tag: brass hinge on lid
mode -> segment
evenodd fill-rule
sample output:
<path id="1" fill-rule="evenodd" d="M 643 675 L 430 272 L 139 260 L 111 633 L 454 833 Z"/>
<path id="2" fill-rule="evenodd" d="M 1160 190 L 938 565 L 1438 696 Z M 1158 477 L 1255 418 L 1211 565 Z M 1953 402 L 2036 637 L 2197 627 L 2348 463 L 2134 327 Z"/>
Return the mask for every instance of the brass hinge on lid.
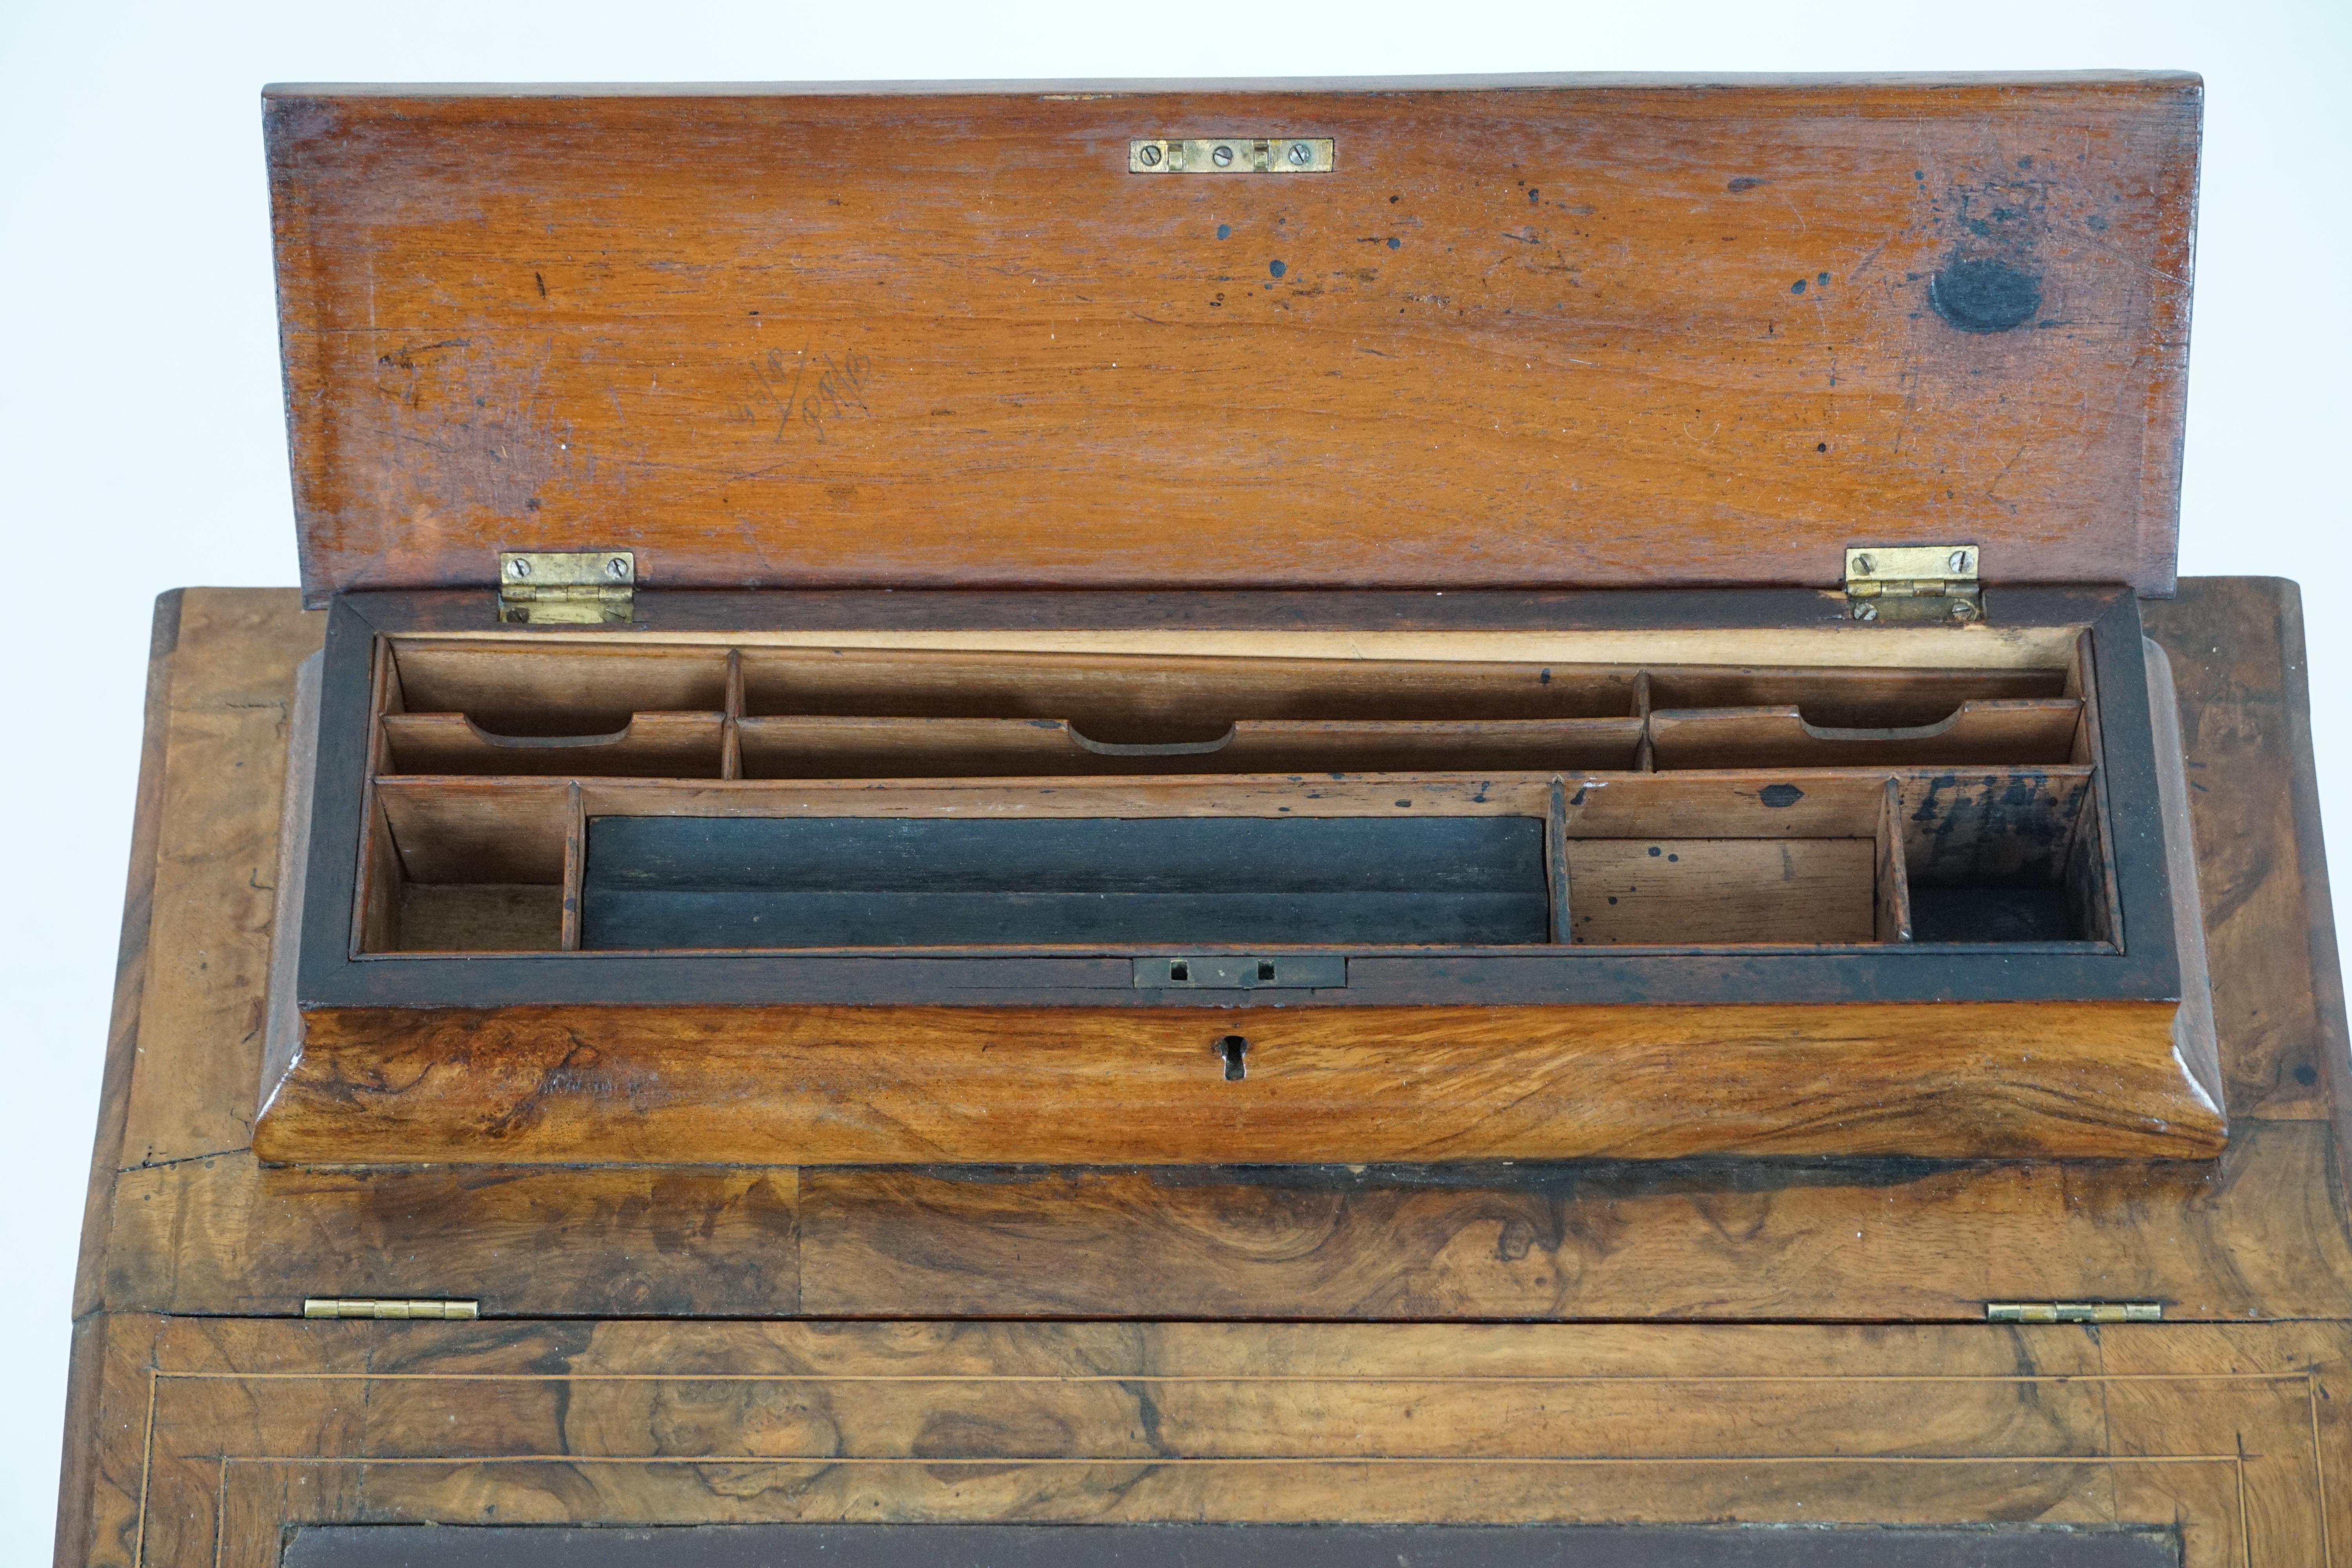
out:
<path id="1" fill-rule="evenodd" d="M 478 1303 L 474 1300 L 448 1300 L 383 1299 L 307 1298 L 302 1304 L 304 1319 L 438 1320 L 473 1320 L 478 1317 Z"/>
<path id="2" fill-rule="evenodd" d="M 1969 623 L 1983 616 L 1979 546 L 1962 545 L 1849 547 L 1845 552 L 1844 586 L 1852 619 L 1872 622 L 1881 621 Z"/>
<path id="3" fill-rule="evenodd" d="M 2011 1323 L 2073 1323 L 2161 1322 L 2163 1307 L 2158 1302 L 1989 1302 L 1985 1308 L 1988 1321 Z"/>
<path id="4" fill-rule="evenodd" d="M 1129 172 L 1135 174 L 1325 174 L 1334 170 L 1335 144 L 1331 138 L 1230 137 L 1208 139 L 1154 138 L 1130 141 Z"/>
<path id="5" fill-rule="evenodd" d="M 497 615 L 501 623 L 585 625 L 630 622 L 634 616 L 635 559 L 630 550 L 571 552 L 501 552 Z"/>

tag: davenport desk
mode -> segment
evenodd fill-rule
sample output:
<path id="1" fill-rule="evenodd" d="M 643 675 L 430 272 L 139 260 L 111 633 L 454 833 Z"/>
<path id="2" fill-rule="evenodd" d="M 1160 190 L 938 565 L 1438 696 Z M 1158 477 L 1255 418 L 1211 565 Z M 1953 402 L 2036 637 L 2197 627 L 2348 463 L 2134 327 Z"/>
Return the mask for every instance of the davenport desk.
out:
<path id="1" fill-rule="evenodd" d="M 78 1289 L 58 1562 L 154 1568 L 1328 1565 L 2317 1564 L 2351 1551 L 2352 1078 L 2315 806 L 2298 598 L 2284 583 L 2174 579 L 2200 84 L 2180 74 L 2042 77 L 713 89 L 275 88 L 265 98 L 301 593 L 185 589 L 160 604 L 121 971 Z"/>
<path id="2" fill-rule="evenodd" d="M 2219 1163 L 1801 1159 L 1411 1168 L 984 1169 L 435 1166 L 369 1173 L 260 1165 L 249 1148 L 265 1023 L 290 703 L 322 624 L 288 591 L 186 590 L 159 603 L 121 963 L 79 1270 L 58 1555 L 61 1565 L 396 1562 L 321 1525 L 1286 1521 L 2065 1526 L 2025 1543 L 2146 1544 L 2195 1564 L 2324 1563 L 2352 1551 L 2352 1232 L 2344 1162 L 2352 1087 L 2312 770 L 2298 595 L 2273 580 L 2198 579 L 2146 611 L 2176 675 L 2231 1137 Z M 306 1297 L 477 1300 L 475 1321 L 305 1321 Z M 2160 1323 L 1988 1323 L 1989 1302 L 2160 1302 Z"/>

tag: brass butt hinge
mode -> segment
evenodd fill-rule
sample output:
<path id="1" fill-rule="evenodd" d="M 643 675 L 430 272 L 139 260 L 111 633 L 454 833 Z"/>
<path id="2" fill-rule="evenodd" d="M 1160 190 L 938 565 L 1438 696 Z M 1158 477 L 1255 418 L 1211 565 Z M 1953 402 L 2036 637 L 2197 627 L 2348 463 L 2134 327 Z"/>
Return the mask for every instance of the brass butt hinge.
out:
<path id="1" fill-rule="evenodd" d="M 302 1304 L 304 1319 L 438 1320 L 474 1320 L 479 1316 L 477 1300 L 450 1300 L 382 1299 L 307 1298 Z"/>
<path id="2" fill-rule="evenodd" d="M 630 622 L 634 616 L 635 552 L 624 550 L 575 552 L 501 552 L 497 617 L 501 623 L 587 625 Z"/>
<path id="3" fill-rule="evenodd" d="M 1137 139 L 1130 142 L 1129 172 L 1142 174 L 1328 174 L 1334 169 L 1335 143 L 1331 138 L 1254 137 L 1246 136 L 1203 139 L 1163 138 Z"/>
<path id="4" fill-rule="evenodd" d="M 1849 547 L 1845 552 L 1844 585 L 1851 618 L 1860 621 L 1970 623 L 1981 619 L 1984 611 L 1979 577 L 1979 547 L 1964 545 Z"/>
<path id="5" fill-rule="evenodd" d="M 2011 1323 L 2062 1323 L 2081 1322 L 2102 1323 L 2162 1321 L 2163 1305 L 2156 1302 L 1989 1302 L 1985 1308 L 1988 1321 Z"/>

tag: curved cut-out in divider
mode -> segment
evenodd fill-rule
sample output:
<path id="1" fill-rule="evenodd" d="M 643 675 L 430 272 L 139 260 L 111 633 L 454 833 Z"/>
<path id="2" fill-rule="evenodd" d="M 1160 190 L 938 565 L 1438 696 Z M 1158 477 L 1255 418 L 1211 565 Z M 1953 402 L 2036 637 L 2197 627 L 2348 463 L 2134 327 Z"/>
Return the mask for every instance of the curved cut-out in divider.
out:
<path id="1" fill-rule="evenodd" d="M 1232 744 L 1238 731 L 1238 726 L 1229 726 L 1223 734 L 1210 740 L 1151 744 L 1123 744 L 1093 740 L 1074 726 L 1065 726 L 1069 741 L 1083 750 L 1103 756 L 1162 758 L 1208 755 L 1222 752 Z"/>
<path id="2" fill-rule="evenodd" d="M 1011 719 L 898 719 L 795 716 L 745 718 L 739 724 L 743 774 L 751 778 L 1044 776 L 1145 773 L 1339 773 L 1625 768 L 1643 733 L 1639 719 L 1497 721 L 1242 721 L 1212 741 L 1127 745 L 1094 741 L 1063 721 Z"/>
<path id="3" fill-rule="evenodd" d="M 383 715 L 386 772 L 404 775 L 570 775 L 615 777 L 716 778 L 719 775 L 725 714 L 718 712 L 643 712 L 619 731 L 601 734 L 551 736 L 501 734 L 484 729 L 464 713 L 396 713 Z"/>
<path id="4" fill-rule="evenodd" d="M 2063 763 L 2070 760 L 2083 708 L 2079 699 L 1969 700 L 1937 723 L 1905 728 L 1843 729 L 1811 724 L 1795 706 L 1653 711 L 1649 735 L 1659 769 L 1895 766 L 2029 766 Z"/>

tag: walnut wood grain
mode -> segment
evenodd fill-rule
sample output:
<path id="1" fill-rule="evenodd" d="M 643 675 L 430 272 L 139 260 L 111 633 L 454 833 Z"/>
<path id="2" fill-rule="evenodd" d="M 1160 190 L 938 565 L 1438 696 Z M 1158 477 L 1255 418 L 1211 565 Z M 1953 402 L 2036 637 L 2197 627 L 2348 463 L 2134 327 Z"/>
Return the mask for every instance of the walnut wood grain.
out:
<path id="1" fill-rule="evenodd" d="M 2319 1562 L 2347 1528 L 2347 1331 L 2340 1323 L 2170 1328 L 1488 1326 L 1193 1324 L 325 1323 L 118 1318 L 100 1393 L 103 1432 L 73 1564 L 273 1564 L 289 1523 L 502 1524 L 591 1521 L 614 1527 L 712 1521 L 1356 1521 L 2141 1524 L 2178 1530 L 2189 1567 Z"/>
<path id="2" fill-rule="evenodd" d="M 329 1172 L 262 1169 L 247 1148 L 148 1162 L 101 1129 L 77 1330 L 58 1561 L 69 1564 L 271 1560 L 288 1521 L 839 1517 L 1385 1517 L 1819 1519 L 1826 1499 L 1850 1518 L 2177 1521 L 2191 1563 L 2313 1561 L 2352 1535 L 2342 1392 L 2352 1279 L 2337 1142 L 2325 1112 L 2342 1023 L 2310 777 L 2291 584 L 2198 581 L 2152 617 L 2179 669 L 2221 1048 L 2239 1122 L 2221 1163 L 1687 1162 L 1481 1169 L 879 1172 L 562 1168 Z M 1121 1315 L 1459 1318 L 1976 1318 L 1987 1299 L 2163 1299 L 2171 1322 L 2138 1329 L 1425 1324 L 1375 1342 L 1316 1325 L 685 1323 L 306 1324 L 216 1316 L 288 1313 L 316 1289 L 352 1294 L 478 1294 L 496 1315 Z M 214 1025 L 256 1005 L 268 925 L 137 919 L 138 858 L 125 958 L 206 937 L 206 968 L 190 988 L 124 970 L 108 1103 L 184 1101 L 190 1127 L 235 1111 L 258 1068 L 258 1032 Z M 308 631 L 289 595 L 189 593 L 158 641 L 149 754 L 169 752 L 171 701 L 283 702 Z M 1197 1434 L 1503 1446 L 1485 1405 L 1529 1417 L 1517 1459 L 1407 1470 L 1189 1463 Z M 1635 1431 L 1619 1386 L 1526 1405 L 1513 1384 L 1481 1401 L 1381 1405 L 1365 1380 L 1525 1374 L 1643 1379 L 1639 1452 L 1579 1447 L 1575 1485 L 1534 1449 L 1587 1407 L 1604 1432 Z M 275 821 L 277 782 L 258 737 L 199 787 L 143 786 L 140 857 Z M 887 1376 L 1047 1377 L 917 1418 Z M 1151 1429 L 1149 1453 L 1104 1451 L 1100 1467 L 1048 1466 L 1080 1440 Z M 229 855 L 199 858 L 201 898 L 271 878 Z M 1162 1398 L 1169 1375 L 1241 1379 L 1223 1403 Z M 1124 1409 L 1078 1398 L 1072 1373 L 1123 1390 Z M 573 1408 L 582 1373 L 638 1379 L 593 1393 Z M 1656 1447 L 1706 1439 L 1716 1467 Z"/>
<path id="3" fill-rule="evenodd" d="M 2352 1148 L 2352 1046 L 2346 1037 L 2344 999 L 2315 783 L 2301 595 L 2294 584 L 2273 577 L 2197 580 L 2178 601 L 2144 605 L 2148 635 L 2168 653 L 2178 694 L 2218 1030 L 2230 1047 L 2223 1053 L 2228 1104 L 2263 1117 L 2326 1118 L 2332 1104 Z"/>
<path id="4" fill-rule="evenodd" d="M 1648 735 L 1659 768 L 1696 768 L 1822 766 L 1839 767 L 2062 763 L 2069 761 L 2082 714 L 2079 700 L 1968 700 L 1937 722 L 1897 728 L 1828 728 L 1807 721 L 1795 705 L 1708 710 L 1656 710 L 1651 714 Z"/>
<path id="5" fill-rule="evenodd" d="M 917 1172 L 816 1171 L 799 1184 L 803 1237 L 730 1224 L 725 1172 L 694 1182 L 675 1169 L 354 1173 L 327 1180 L 257 1168 L 240 1121 L 206 1159 L 149 1163 L 132 1149 L 86 1292 L 93 1305 L 194 1312 L 289 1310 L 307 1292 L 476 1294 L 509 1315 L 594 1311 L 643 1288 L 645 1258 L 661 1258 L 680 1312 L 769 1315 L 782 1310 L 778 1258 L 803 1258 L 806 1311 L 1177 1312 L 1390 1316 L 1960 1318 L 1993 1297 L 2163 1299 L 2179 1317 L 2352 1315 L 2352 1273 L 2327 1124 L 2268 1119 L 2312 1114 L 2290 1066 L 2248 1075 L 2248 1059 L 2317 1064 L 2340 1028 L 2315 817 L 2272 807 L 2307 787 L 2311 758 L 2275 654 L 2293 588 L 2269 581 L 2202 580 L 2156 611 L 2180 672 L 2200 861 L 2205 872 L 2216 1005 L 2236 1121 L 2231 1149 L 2217 1166 L 1822 1162 L 1556 1166 L 1534 1172 L 1304 1169 L 1281 1174 L 978 1172 L 958 1183 Z M 223 1121 L 249 1114 L 259 1035 L 206 1021 L 255 1017 L 268 936 L 266 919 L 210 931 L 206 991 L 149 986 L 116 1061 L 154 1103 Z M 289 594 L 210 595 L 209 633 L 183 638 L 184 687 L 285 700 L 303 626 Z M 258 753 L 173 804 L 158 839 L 199 842 L 215 818 L 274 823 L 279 804 Z M 270 870 L 222 861 L 205 895 L 225 900 Z M 470 1226 L 499 1242 L 478 1252 L 458 1247 Z M 2202 718 L 2202 692 L 2225 702 L 2226 722 Z"/>
<path id="6" fill-rule="evenodd" d="M 1598 79 L 1238 90 L 566 93 L 272 89 L 266 121 L 304 585 L 313 603 L 341 588 L 490 584 L 500 549 L 632 548 L 650 586 L 1832 584 L 1848 543 L 1925 540 L 1980 544 L 1990 582 L 2115 582 L 2171 589 L 2200 84 L 2187 75 L 1717 83 Z M 1333 174 L 1225 179 L 1129 174 L 1129 140 L 1215 128 L 1336 138 Z"/>
<path id="7" fill-rule="evenodd" d="M 1968 1157 L 2198 1158 L 2221 1152 L 2223 1119 L 2173 1053 L 2174 1005 L 2159 1003 L 1881 1005 L 1839 1006 L 1283 1008 L 740 1007 L 318 1009 L 306 1012 L 304 1047 L 257 1122 L 253 1148 L 267 1162 L 338 1163 L 615 1162 L 1103 1163 L 1188 1164 L 1827 1153 Z M 1871 843 L 1853 839 L 1849 868 L 1857 934 L 1869 935 Z M 1248 1039 L 1246 1079 L 1231 1081 L 1219 1045 L 1237 1032 Z"/>

